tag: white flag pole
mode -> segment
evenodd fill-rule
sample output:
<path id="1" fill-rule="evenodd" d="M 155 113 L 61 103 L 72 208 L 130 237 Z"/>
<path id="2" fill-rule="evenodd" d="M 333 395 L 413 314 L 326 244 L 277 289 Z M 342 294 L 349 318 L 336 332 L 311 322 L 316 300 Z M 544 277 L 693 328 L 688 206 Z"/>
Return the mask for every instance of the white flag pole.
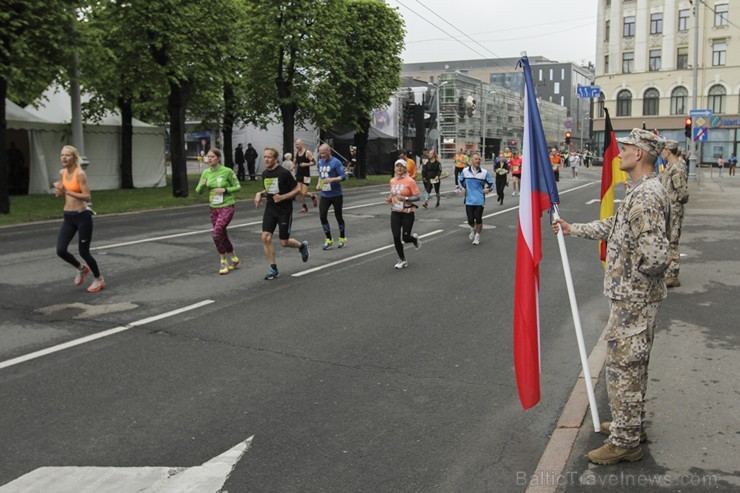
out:
<path id="1" fill-rule="evenodd" d="M 566 283 L 577 340 L 584 378 L 586 386 L 594 429 L 595 433 L 600 431 L 600 421 L 588 362 L 582 330 L 581 322 L 574 290 L 573 282 L 563 234 L 562 227 L 559 226 L 558 230 L 557 237 Z M 553 219 L 560 219 L 557 206 L 553 207 Z"/>

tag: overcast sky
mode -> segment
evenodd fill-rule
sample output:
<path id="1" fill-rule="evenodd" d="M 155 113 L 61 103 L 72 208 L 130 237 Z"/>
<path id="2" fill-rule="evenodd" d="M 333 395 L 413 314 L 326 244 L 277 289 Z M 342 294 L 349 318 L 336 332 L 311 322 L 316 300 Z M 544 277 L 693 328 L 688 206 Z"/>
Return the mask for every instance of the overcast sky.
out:
<path id="1" fill-rule="evenodd" d="M 451 60 L 518 57 L 523 50 L 530 56 L 542 56 L 560 62 L 595 62 L 597 0 L 386 0 L 389 6 L 396 7 L 404 19 L 406 31 L 405 48 L 402 56 L 405 63 Z"/>

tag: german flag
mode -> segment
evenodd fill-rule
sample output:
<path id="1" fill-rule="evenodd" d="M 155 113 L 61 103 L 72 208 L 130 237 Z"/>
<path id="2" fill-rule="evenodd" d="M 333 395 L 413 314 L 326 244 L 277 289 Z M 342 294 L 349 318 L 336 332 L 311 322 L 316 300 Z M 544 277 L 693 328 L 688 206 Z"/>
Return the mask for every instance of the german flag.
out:
<path id="1" fill-rule="evenodd" d="M 601 190 L 600 219 L 602 220 L 614 215 L 614 189 L 616 184 L 622 182 L 626 182 L 626 173 L 620 169 L 619 149 L 609 115 L 608 110 L 604 108 L 606 116 L 605 127 L 605 143 L 603 159 Z M 606 252 L 606 241 L 599 241 L 599 249 L 601 262 L 605 268 Z"/>

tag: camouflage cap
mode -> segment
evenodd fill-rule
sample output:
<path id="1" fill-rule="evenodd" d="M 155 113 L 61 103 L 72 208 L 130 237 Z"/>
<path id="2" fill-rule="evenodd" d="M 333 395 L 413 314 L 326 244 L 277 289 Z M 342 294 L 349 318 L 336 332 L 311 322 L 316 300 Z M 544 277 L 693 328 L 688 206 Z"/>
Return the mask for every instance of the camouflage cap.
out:
<path id="1" fill-rule="evenodd" d="M 665 144 L 665 141 L 657 135 L 647 130 L 636 128 L 635 127 L 627 137 L 616 139 L 619 143 L 637 146 L 655 157 L 659 156 Z"/>
<path id="2" fill-rule="evenodd" d="M 679 142 L 675 140 L 669 139 L 665 139 L 665 149 L 673 151 L 678 149 L 679 145 Z"/>

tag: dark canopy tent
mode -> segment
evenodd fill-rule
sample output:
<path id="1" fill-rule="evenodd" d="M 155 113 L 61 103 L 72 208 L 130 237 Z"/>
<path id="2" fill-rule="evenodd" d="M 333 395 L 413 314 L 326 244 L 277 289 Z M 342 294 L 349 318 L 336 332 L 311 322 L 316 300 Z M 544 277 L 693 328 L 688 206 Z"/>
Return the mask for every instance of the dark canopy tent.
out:
<path id="1" fill-rule="evenodd" d="M 397 139 L 391 135 L 385 134 L 376 129 L 371 127 L 369 133 L 366 162 L 368 174 L 393 174 L 393 164 L 397 154 Z M 349 158 L 350 154 L 349 150 L 350 146 L 354 145 L 354 137 L 356 132 L 352 131 L 341 134 L 337 134 L 330 131 L 329 136 L 332 140 L 332 146 L 336 153 L 345 160 Z"/>

